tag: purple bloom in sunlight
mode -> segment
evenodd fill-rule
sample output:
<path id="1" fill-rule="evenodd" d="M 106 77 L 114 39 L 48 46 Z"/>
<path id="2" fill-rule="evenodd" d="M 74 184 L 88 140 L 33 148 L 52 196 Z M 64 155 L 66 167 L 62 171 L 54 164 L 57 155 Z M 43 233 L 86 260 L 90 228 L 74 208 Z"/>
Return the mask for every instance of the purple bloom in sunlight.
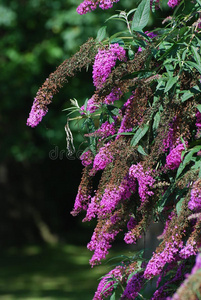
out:
<path id="1" fill-rule="evenodd" d="M 110 142 L 104 145 L 106 146 L 100 148 L 99 153 L 95 156 L 93 166 L 93 170 L 98 171 L 98 170 L 102 170 L 113 160 L 113 156 L 109 151 Z"/>
<path id="2" fill-rule="evenodd" d="M 171 152 L 167 155 L 166 160 L 166 164 L 165 166 L 167 169 L 174 170 L 178 168 L 182 160 L 181 159 L 182 150 L 183 152 L 185 149 L 184 145 L 181 143 L 178 145 L 170 151 Z"/>
<path id="3" fill-rule="evenodd" d="M 150 195 L 151 197 L 154 193 L 151 191 L 150 190 L 151 187 L 153 187 L 155 180 L 150 174 L 152 173 L 149 170 L 145 172 L 144 173 L 142 165 L 139 163 L 136 165 L 132 165 L 129 170 L 129 176 L 132 178 L 136 178 L 138 182 L 139 187 L 138 190 L 140 198 L 142 203 L 146 202 L 149 198 Z"/>
<path id="4" fill-rule="evenodd" d="M 115 66 L 117 60 L 124 61 L 126 60 L 126 51 L 118 44 L 111 44 L 109 49 L 99 49 L 97 54 L 95 58 L 95 61 L 93 67 L 93 79 L 94 85 L 97 89 L 101 88 L 111 72 L 113 67 Z"/>

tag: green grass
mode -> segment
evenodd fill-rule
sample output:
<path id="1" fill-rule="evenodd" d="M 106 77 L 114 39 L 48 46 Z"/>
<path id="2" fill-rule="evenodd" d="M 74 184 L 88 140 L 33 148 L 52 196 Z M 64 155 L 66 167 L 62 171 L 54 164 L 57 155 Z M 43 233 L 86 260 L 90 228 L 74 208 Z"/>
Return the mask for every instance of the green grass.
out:
<path id="1" fill-rule="evenodd" d="M 37 300 L 41 299 L 48 300 L 91 300 L 97 287 L 99 278 L 110 270 L 109 264 L 105 264 L 91 268 L 89 265 L 89 260 L 91 257 L 92 253 L 86 249 L 86 247 L 71 245 L 57 245 L 59 246 L 49 247 L 30 246 L 23 249 L 11 248 L 0 254 L 0 300 Z M 112 255 L 124 254 L 119 252 L 115 254 L 113 251 Z"/>

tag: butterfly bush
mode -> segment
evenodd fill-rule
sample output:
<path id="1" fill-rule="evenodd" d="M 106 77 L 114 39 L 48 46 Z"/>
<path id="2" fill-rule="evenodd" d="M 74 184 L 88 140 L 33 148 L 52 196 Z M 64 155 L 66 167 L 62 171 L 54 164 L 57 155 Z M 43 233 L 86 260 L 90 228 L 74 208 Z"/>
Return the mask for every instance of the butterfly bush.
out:
<path id="1" fill-rule="evenodd" d="M 27 120 L 27 125 L 32 127 L 36 127 L 41 121 L 44 116 L 45 116 L 48 111 L 48 109 L 46 108 L 41 108 L 39 104 L 37 103 L 37 99 L 35 98 L 30 112 L 29 117 Z"/>
<path id="2" fill-rule="evenodd" d="M 115 65 L 117 60 L 121 61 L 125 61 L 126 59 L 126 52 L 123 47 L 119 46 L 119 44 L 111 44 L 108 49 L 99 49 L 97 54 L 95 58 L 95 61 L 93 66 L 93 70 L 92 74 L 94 86 L 98 89 L 102 87 L 103 84 L 106 80 L 111 72 L 112 69 Z"/>
<path id="3" fill-rule="evenodd" d="M 72 212 L 73 217 L 84 211 L 83 222 L 94 220 L 95 228 L 87 247 L 93 253 L 89 263 L 92 267 L 102 263 L 118 236 L 133 255 L 125 257 L 117 266 L 101 279 L 93 300 L 103 300 L 109 297 L 122 300 L 131 299 L 146 298 L 146 283 L 153 279 L 151 300 L 196 299 L 201 283 L 201 261 L 199 252 L 201 248 L 201 151 L 200 136 L 201 130 L 199 57 L 200 53 L 200 1 L 174 0 L 141 0 L 135 10 L 118 12 L 113 20 L 120 19 L 125 25 L 125 30 L 120 33 L 116 32 L 115 38 L 103 36 L 103 30 L 97 36 L 97 40 L 89 39 L 76 54 L 62 63 L 46 80 L 37 93 L 27 123 L 31 127 L 37 126 L 47 112 L 53 97 L 64 84 L 79 71 L 83 69 L 92 70 L 91 79 L 95 90 L 82 107 L 76 106 L 76 115 L 71 119 L 82 122 L 85 149 L 80 157 L 83 168 L 82 176 Z M 134 246 L 142 238 L 145 244 L 149 225 L 154 222 L 159 222 L 162 227 L 158 237 L 159 242 L 152 254 L 146 256 L 141 252 L 133 252 Z M 78 6 L 77 11 L 81 15 L 99 8 L 108 10 L 119 0 L 85 0 Z M 150 28 L 148 23 L 150 14 L 157 19 L 158 28 Z M 163 20 L 160 10 L 165 8 L 166 16 Z"/>

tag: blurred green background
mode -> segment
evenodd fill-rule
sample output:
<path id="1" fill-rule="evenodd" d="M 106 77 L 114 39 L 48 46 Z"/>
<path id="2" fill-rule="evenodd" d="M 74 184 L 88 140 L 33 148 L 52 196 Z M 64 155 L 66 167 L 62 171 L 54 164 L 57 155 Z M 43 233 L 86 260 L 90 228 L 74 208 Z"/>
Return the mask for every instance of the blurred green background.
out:
<path id="1" fill-rule="evenodd" d="M 66 123 L 66 113 L 62 111 L 69 105 L 69 99 L 74 98 L 78 99 L 81 103 L 94 92 L 91 77 L 91 70 L 87 73 L 83 71 L 75 79 L 70 79 L 68 84 L 54 98 L 48 113 L 38 127 L 33 129 L 25 125 L 33 100 L 38 89 L 49 75 L 60 64 L 78 50 L 81 45 L 91 37 L 95 38 L 99 28 L 105 25 L 104 21 L 114 13 L 116 9 L 132 9 L 137 1 L 123 0 L 110 11 L 97 11 L 80 17 L 76 12 L 76 8 L 79 3 L 73 0 L 10 0 L 0 2 L 0 88 L 1 92 L 0 111 L 0 185 L 1 191 L 0 252 L 0 299 L 4 300 L 27 299 L 82 299 L 91 299 L 97 286 L 97 279 L 107 271 L 107 265 L 91 269 L 88 263 L 91 253 L 86 249 L 86 245 L 90 238 L 95 224 L 82 224 L 82 216 L 74 218 L 70 215 L 80 180 L 82 167 L 76 155 L 69 159 L 66 155 L 66 144 L 64 127 Z M 75 137 L 75 145 L 79 151 L 82 147 L 83 138 L 79 126 L 71 128 Z M 110 21 L 108 24 L 109 34 L 125 29 L 124 24 L 120 22 Z M 118 247 L 117 253 L 121 253 Z"/>

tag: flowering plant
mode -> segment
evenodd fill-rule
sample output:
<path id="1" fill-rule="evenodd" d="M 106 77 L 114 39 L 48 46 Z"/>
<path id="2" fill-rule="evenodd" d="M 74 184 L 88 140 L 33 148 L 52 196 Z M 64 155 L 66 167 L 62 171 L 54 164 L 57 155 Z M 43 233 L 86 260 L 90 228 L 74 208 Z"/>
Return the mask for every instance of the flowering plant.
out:
<path id="1" fill-rule="evenodd" d="M 125 22 L 125 30 L 108 38 L 105 26 L 100 29 L 95 40 L 90 38 L 72 58 L 65 61 L 52 73 L 39 90 L 34 101 L 27 124 L 35 128 L 45 114 L 54 94 L 67 82 L 67 78 L 75 76 L 76 72 L 91 65 L 93 69 L 92 76 L 94 87 L 94 92 L 81 108 L 76 100 L 72 101 L 72 113 L 80 114 L 76 118 L 83 122 L 82 126 L 86 128 L 85 137 L 88 144 L 80 158 L 84 167 L 83 174 L 72 213 L 77 216 L 82 210 L 86 212 L 83 222 L 96 218 L 97 224 L 91 239 L 87 246 L 94 253 L 90 261 L 91 267 L 102 262 L 119 232 L 123 232 L 125 244 L 134 244 L 141 239 L 152 221 L 156 222 L 161 221 L 164 225 L 164 230 L 160 237 L 161 242 L 151 257 L 147 261 L 141 257 L 132 257 L 122 262 L 102 278 L 93 299 L 146 299 L 145 287 L 152 278 L 157 278 L 157 283 L 151 299 L 195 299 L 201 294 L 200 257 L 199 250 L 201 246 L 201 103 L 200 99 L 201 85 L 201 59 L 200 55 L 201 39 L 200 24 L 201 0 L 178 0 L 160 1 L 141 0 L 136 8 L 128 12 L 122 11 L 110 18 Z M 78 14 L 85 14 L 97 8 L 110 9 L 119 0 L 84 0 L 77 9 Z M 159 26 L 150 31 L 148 26 L 149 16 L 166 6 L 169 15 L 164 18 Z M 97 189 L 93 190 L 93 183 L 97 173 L 101 176 Z M 72 141 L 69 126 L 67 126 L 67 146 Z"/>

